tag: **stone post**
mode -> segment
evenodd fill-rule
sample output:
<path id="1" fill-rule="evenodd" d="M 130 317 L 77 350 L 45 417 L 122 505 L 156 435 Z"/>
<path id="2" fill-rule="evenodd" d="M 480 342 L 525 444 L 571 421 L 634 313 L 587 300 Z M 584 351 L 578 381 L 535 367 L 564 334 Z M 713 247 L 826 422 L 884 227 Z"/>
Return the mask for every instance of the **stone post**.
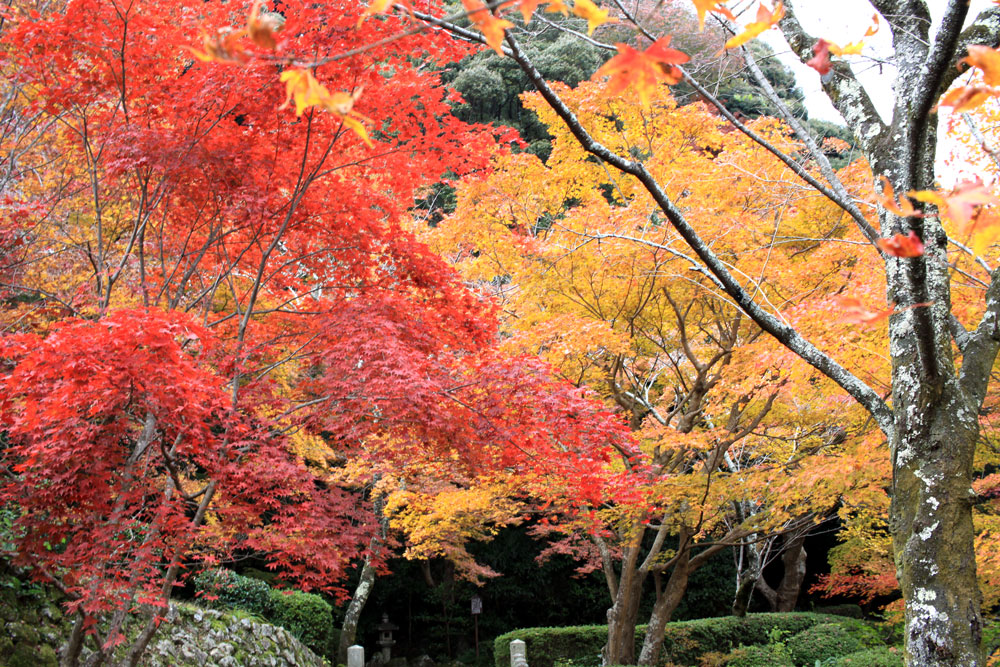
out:
<path id="1" fill-rule="evenodd" d="M 353 645 L 347 648 L 347 667 L 364 667 L 364 648 L 359 645 Z"/>
<path id="2" fill-rule="evenodd" d="M 517 639 L 510 642 L 510 661 L 511 667 L 529 667 L 526 658 L 526 643 L 522 640 Z"/>

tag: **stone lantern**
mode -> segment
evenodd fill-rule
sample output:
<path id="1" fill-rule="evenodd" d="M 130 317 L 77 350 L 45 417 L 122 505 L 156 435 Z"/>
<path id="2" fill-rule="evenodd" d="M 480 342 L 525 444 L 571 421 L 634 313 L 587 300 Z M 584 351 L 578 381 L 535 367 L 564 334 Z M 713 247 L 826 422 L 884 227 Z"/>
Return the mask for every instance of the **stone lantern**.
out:
<path id="1" fill-rule="evenodd" d="M 386 664 L 391 660 L 391 648 L 395 643 L 392 635 L 393 631 L 398 630 L 398 626 L 389 622 L 388 615 L 384 613 L 382 617 L 382 622 L 376 627 L 379 631 L 379 637 L 378 644 L 381 648 L 381 652 L 382 662 Z"/>

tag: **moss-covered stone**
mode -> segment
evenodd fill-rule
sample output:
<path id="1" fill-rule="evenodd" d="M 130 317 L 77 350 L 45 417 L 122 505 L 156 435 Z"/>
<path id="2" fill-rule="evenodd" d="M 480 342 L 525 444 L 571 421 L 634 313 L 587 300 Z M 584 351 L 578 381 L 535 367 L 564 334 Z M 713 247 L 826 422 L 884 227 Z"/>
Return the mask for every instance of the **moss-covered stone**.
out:
<path id="1" fill-rule="evenodd" d="M 325 667 L 325 661 L 312 652 L 285 629 L 268 624 L 255 615 L 245 612 L 229 613 L 188 604 L 176 604 L 170 610 L 140 663 L 144 667 L 238 667 L 242 665 L 269 665 L 273 667 Z M 71 631 L 71 621 L 61 612 L 59 595 L 41 586 L 18 578 L 14 572 L 0 568 L 0 645 L 0 667 L 57 667 L 59 649 Z M 124 629 L 126 636 L 135 637 L 143 623 L 131 621 Z M 128 641 L 120 650 L 127 650 Z M 88 651 L 85 646 L 84 660 Z"/>
<path id="2" fill-rule="evenodd" d="M 25 622 L 16 621 L 11 623 L 7 624 L 6 630 L 8 635 L 13 639 L 15 643 L 36 644 L 41 641 L 41 635 L 36 627 Z"/>
<path id="3" fill-rule="evenodd" d="M 9 667 L 57 667 L 58 661 L 56 652 L 51 646 L 19 643 L 15 645 L 12 653 L 5 664 Z"/>

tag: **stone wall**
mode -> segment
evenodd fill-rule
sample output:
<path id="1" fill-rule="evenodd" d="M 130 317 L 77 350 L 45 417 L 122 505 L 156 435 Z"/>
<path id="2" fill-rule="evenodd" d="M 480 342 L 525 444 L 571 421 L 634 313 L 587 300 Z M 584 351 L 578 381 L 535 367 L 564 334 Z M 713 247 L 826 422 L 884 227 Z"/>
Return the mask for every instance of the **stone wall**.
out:
<path id="1" fill-rule="evenodd" d="M 322 667 L 328 663 L 317 656 L 283 628 L 268 624 L 252 616 L 222 612 L 188 605 L 176 605 L 168 615 L 168 623 L 163 625 L 153 640 L 142 664 L 151 667 L 185 666 L 242 667 Z"/>
<path id="2" fill-rule="evenodd" d="M 249 614 L 224 612 L 202 608 L 189 604 L 180 603 L 173 605 L 140 664 L 147 667 L 326 667 L 328 663 L 308 649 L 285 629 L 271 625 Z M 69 632 L 70 626 L 51 592 L 35 584 L 27 583 L 8 573 L 0 577 L 0 620 L 3 630 L 0 634 L 0 665 L 7 667 L 57 667 L 57 651 Z"/>

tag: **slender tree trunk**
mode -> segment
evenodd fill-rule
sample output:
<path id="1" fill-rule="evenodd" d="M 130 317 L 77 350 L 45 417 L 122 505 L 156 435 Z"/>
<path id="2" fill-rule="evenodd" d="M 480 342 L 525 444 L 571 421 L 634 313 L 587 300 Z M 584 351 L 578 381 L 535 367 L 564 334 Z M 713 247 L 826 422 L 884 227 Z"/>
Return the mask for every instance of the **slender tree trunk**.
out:
<path id="1" fill-rule="evenodd" d="M 340 636 L 337 655 L 337 664 L 347 664 L 347 649 L 354 644 L 356 639 L 357 627 L 360 615 L 366 603 L 375 582 L 375 569 L 371 563 L 371 555 L 365 558 L 359 582 L 352 597 L 345 614 Z"/>
<path id="2" fill-rule="evenodd" d="M 77 612 L 76 617 L 70 637 L 59 663 L 61 667 L 73 667 L 78 664 L 85 636 L 84 631 L 85 615 L 81 612 Z"/>
<path id="3" fill-rule="evenodd" d="M 388 529 L 387 520 L 383 513 L 384 501 L 380 498 L 376 497 L 373 504 L 373 509 L 379 522 L 377 528 L 370 541 L 368 551 L 364 561 L 358 584 L 345 613 L 338 645 L 337 658 L 337 664 L 347 664 L 347 658 L 348 648 L 355 644 L 359 619 L 365 605 L 369 597 L 375 581 L 376 571 L 372 563 L 373 558 L 382 545 L 386 537 Z M 376 474 L 374 479 L 375 484 L 380 480 L 381 474 Z"/>
<path id="4" fill-rule="evenodd" d="M 602 652 L 603 665 L 626 665 L 635 664 L 635 628 L 637 624 L 639 608 L 644 584 L 647 574 L 639 568 L 638 561 L 643 531 L 640 530 L 638 535 L 626 550 L 622 560 L 621 572 L 612 607 L 607 611 L 608 623 L 608 640 Z"/>
<path id="5" fill-rule="evenodd" d="M 693 570 L 690 566 L 690 548 L 684 548 L 673 568 L 667 581 L 666 587 L 659 592 L 650 617 L 637 665 L 656 665 L 665 637 L 665 628 L 683 597 L 686 591 L 690 575 Z"/>
<path id="6" fill-rule="evenodd" d="M 638 622 L 638 614 L 642 591 L 642 585 L 621 586 L 614 604 L 608 611 L 608 640 L 603 652 L 603 665 L 622 665 L 635 664 L 635 629 Z"/>
<path id="7" fill-rule="evenodd" d="M 737 578 L 737 587 L 732 607 L 732 615 L 739 617 L 745 617 L 754 591 L 763 580 L 762 575 L 761 548 L 760 544 L 754 543 L 743 546 L 747 561 L 746 567 L 742 569 Z"/>

